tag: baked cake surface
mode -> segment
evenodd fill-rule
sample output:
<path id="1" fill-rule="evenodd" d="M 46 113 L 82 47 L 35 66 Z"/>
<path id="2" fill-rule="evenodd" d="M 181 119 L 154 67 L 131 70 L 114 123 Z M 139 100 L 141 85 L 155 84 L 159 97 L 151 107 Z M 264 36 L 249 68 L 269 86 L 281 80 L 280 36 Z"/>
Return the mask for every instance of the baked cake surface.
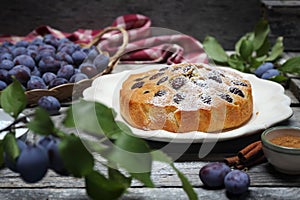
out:
<path id="1" fill-rule="evenodd" d="M 253 109 L 252 90 L 250 82 L 237 73 L 223 69 L 219 67 L 213 67 L 203 64 L 179 64 L 130 75 L 123 83 L 120 93 L 120 109 L 122 117 L 131 125 L 134 127 L 146 130 L 157 130 L 162 129 L 167 131 L 180 133 L 181 132 L 197 131 L 204 132 L 214 132 L 237 127 L 248 121 L 252 114 Z"/>

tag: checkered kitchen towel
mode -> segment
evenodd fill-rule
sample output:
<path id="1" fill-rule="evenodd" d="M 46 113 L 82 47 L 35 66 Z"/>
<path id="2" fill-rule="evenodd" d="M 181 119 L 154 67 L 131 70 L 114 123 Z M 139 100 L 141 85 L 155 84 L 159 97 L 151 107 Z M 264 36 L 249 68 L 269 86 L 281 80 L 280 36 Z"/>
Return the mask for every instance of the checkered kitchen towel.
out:
<path id="1" fill-rule="evenodd" d="M 136 63 L 140 64 L 145 63 L 166 63 L 170 64 L 174 63 L 189 62 L 198 63 L 202 62 L 207 63 L 208 61 L 207 56 L 200 42 L 190 36 L 179 33 L 175 31 L 157 27 L 151 27 L 151 21 L 148 17 L 138 14 L 129 14 L 116 18 L 112 25 L 113 26 L 123 27 L 127 31 L 129 38 L 129 42 L 121 59 L 121 63 Z M 16 36 L 4 35 L 0 36 L 0 43 L 6 40 L 13 42 L 16 42 L 20 40 L 32 40 L 36 37 L 51 33 L 52 34 L 59 38 L 67 37 L 73 42 L 81 44 L 89 44 L 97 34 L 104 29 L 94 30 L 89 30 L 79 29 L 72 33 L 68 33 L 56 30 L 48 26 L 42 26 L 37 28 L 27 35 L 22 37 Z M 98 46 L 102 50 L 107 51 L 112 55 L 120 47 L 122 39 L 122 34 L 115 31 L 104 34 Z"/>

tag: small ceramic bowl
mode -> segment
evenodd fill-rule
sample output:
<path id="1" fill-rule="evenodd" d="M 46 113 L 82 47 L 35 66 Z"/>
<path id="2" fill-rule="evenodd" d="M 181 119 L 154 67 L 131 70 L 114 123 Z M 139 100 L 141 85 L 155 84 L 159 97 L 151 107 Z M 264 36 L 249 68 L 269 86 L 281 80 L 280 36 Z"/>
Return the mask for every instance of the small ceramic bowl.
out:
<path id="1" fill-rule="evenodd" d="M 300 138 L 300 127 L 295 127 L 279 126 L 277 127 L 269 128 L 262 133 L 261 138 L 262 143 L 263 147 L 263 151 L 269 163 L 273 165 L 277 170 L 283 173 L 290 174 L 300 174 L 300 148 L 297 148 L 287 147 L 275 144 L 270 141 L 271 140 L 276 137 L 287 135 L 294 136 L 299 136 Z"/>

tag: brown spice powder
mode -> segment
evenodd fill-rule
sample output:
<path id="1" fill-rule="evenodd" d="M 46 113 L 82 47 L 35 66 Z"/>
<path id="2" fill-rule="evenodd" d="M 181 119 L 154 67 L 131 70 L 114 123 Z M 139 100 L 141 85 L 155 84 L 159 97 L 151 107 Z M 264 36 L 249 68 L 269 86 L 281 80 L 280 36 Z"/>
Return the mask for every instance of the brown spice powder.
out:
<path id="1" fill-rule="evenodd" d="M 300 148 L 300 136 L 286 135 L 282 135 L 284 136 L 279 136 L 274 138 L 270 140 L 271 142 L 277 145 L 293 148 Z"/>

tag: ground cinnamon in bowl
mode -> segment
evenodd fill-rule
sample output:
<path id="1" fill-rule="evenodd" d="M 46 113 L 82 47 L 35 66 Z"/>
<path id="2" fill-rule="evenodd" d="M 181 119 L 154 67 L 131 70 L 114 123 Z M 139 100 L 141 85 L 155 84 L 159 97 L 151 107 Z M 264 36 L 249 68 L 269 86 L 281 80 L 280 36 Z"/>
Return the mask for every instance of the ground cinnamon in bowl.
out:
<path id="1" fill-rule="evenodd" d="M 263 152 L 269 163 L 273 165 L 277 170 L 283 173 L 290 174 L 296 174 L 300 175 L 300 127 L 282 126 L 276 126 L 278 127 L 273 127 L 266 130 L 261 134 L 261 137 Z"/>
<path id="2" fill-rule="evenodd" d="M 270 140 L 270 142 L 272 142 L 274 144 L 287 147 L 294 148 L 300 148 L 300 136 L 288 135 L 280 135 L 282 136 L 278 136 Z"/>

